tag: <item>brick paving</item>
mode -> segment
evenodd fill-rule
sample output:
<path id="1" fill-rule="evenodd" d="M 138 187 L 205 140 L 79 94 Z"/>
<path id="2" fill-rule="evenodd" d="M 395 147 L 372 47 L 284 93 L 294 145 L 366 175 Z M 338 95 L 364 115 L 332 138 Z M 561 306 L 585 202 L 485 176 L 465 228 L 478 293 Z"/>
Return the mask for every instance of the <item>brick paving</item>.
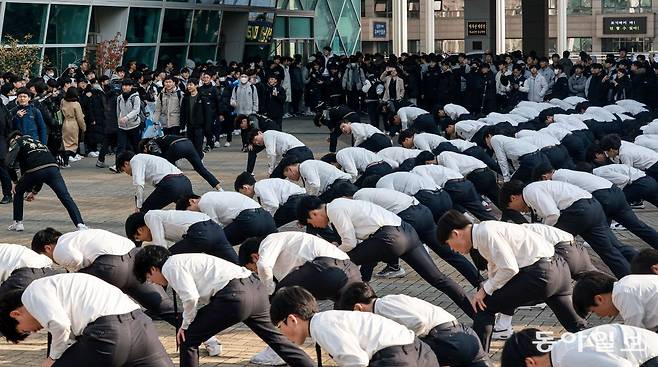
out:
<path id="1" fill-rule="evenodd" d="M 134 205 L 131 179 L 124 174 L 112 174 L 106 169 L 94 168 L 95 159 L 87 158 L 62 171 L 68 188 L 77 203 L 86 222 L 90 227 L 106 229 L 124 236 L 124 220 L 132 211 Z M 49 188 L 44 188 L 35 201 L 25 205 L 25 231 L 21 233 L 9 232 L 4 229 L 12 222 L 11 205 L 0 205 L 0 242 L 16 243 L 28 246 L 34 233 L 40 229 L 50 226 L 62 231 L 74 230 L 66 212 Z M 201 350 L 201 366 L 250 366 L 249 359 L 266 345 L 242 324 L 218 334 L 224 351 L 220 357 L 209 357 Z M 445 308 L 470 326 L 471 322 L 446 296 L 430 287 L 405 265 L 408 275 L 400 280 L 375 279 L 372 283 L 379 295 L 402 293 L 418 297 Z M 206 156 L 205 163 L 224 183 L 224 189 L 232 190 L 234 178 L 245 168 L 246 154 L 240 151 L 241 144 L 239 136 L 234 136 L 231 148 L 217 148 Z M 0 340 L 0 366 L 39 366 L 45 355 L 45 334 L 41 332 L 16 345 Z M 284 128 L 306 143 L 316 154 L 316 159 L 328 151 L 327 128 L 316 128 L 310 120 L 285 120 Z M 564 332 L 549 308 L 516 311 L 513 324 L 516 330 L 531 326 L 553 331 L 557 334 Z M 156 322 L 161 340 L 175 363 L 178 362 L 173 328 L 162 322 Z M 211 188 L 185 161 L 181 167 L 191 180 L 197 193 L 204 193 Z M 437 257 L 433 256 L 440 270 L 459 282 L 470 293 L 473 289 L 458 272 Z M 648 204 L 646 209 L 636 211 L 640 217 L 654 227 L 658 224 L 658 211 Z M 639 248 L 647 246 L 627 231 L 616 232 L 621 239 Z M 264 178 L 266 159 L 263 153 L 256 166 L 257 178 Z M 491 349 L 493 360 L 497 363 L 502 342 L 495 341 Z M 612 321 L 593 316 L 588 320 L 592 326 Z M 326 353 L 323 357 L 323 365 L 334 365 Z M 306 351 L 315 359 L 315 352 L 311 345 L 306 345 Z M 339 149 L 350 143 L 344 136 L 339 143 Z M 595 264 L 604 268 L 597 256 L 592 254 Z M 321 305 L 325 310 L 331 306 L 324 301 Z M 108 157 L 107 162 L 112 163 L 114 157 Z M 293 224 L 288 230 L 298 230 Z"/>

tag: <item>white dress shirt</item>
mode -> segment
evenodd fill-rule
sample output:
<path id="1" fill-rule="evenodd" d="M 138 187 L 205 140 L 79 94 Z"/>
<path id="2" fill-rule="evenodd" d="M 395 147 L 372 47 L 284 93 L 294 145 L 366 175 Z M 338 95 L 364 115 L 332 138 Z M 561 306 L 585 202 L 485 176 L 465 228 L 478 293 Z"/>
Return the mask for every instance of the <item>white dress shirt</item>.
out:
<path id="1" fill-rule="evenodd" d="M 464 107 L 460 105 L 449 103 L 444 106 L 443 109 L 448 116 L 454 121 L 458 119 L 460 115 L 469 114 L 471 113 Z"/>
<path id="2" fill-rule="evenodd" d="M 552 136 L 556 139 L 561 142 L 567 135 L 571 134 L 571 131 L 565 128 L 561 125 L 556 123 L 551 123 L 546 127 L 539 130 L 539 132 L 547 134 Z"/>
<path id="3" fill-rule="evenodd" d="M 55 247 L 53 254 L 54 261 L 70 272 L 76 272 L 91 265 L 99 256 L 108 255 L 125 255 L 135 248 L 135 244 L 127 238 L 102 229 L 89 229 L 82 231 L 77 231 L 66 233 L 60 236 Z"/>
<path id="4" fill-rule="evenodd" d="M 353 182 L 357 179 L 359 175 L 363 173 L 368 166 L 373 163 L 382 161 L 382 159 L 375 153 L 364 148 L 358 147 L 347 147 L 338 151 L 336 155 L 336 159 L 338 163 L 346 173 L 350 174 Z"/>
<path id="5" fill-rule="evenodd" d="M 594 366 L 599 367 L 637 367 L 658 355 L 658 334 L 644 329 L 618 324 L 606 324 L 587 329 L 576 333 L 574 337 L 557 341 L 552 347 L 550 357 L 552 367 Z"/>
<path id="6" fill-rule="evenodd" d="M 401 192 L 408 195 L 413 196 L 421 190 L 428 190 L 433 191 L 438 190 L 441 188 L 430 178 L 410 172 L 393 172 L 395 173 L 388 174 L 379 179 L 376 185 L 377 188 L 385 188 Z"/>
<path id="7" fill-rule="evenodd" d="M 646 125 L 641 127 L 640 130 L 642 130 L 643 134 L 651 134 L 653 135 L 658 134 L 658 119 L 655 119 Z"/>
<path id="8" fill-rule="evenodd" d="M 403 130 L 408 128 L 409 123 L 414 121 L 418 116 L 429 113 L 429 112 L 420 108 L 412 106 L 403 107 L 398 110 L 397 113 L 401 121 L 402 128 Z"/>
<path id="9" fill-rule="evenodd" d="M 397 215 L 377 205 L 364 201 L 342 198 L 338 198 L 327 204 L 326 205 L 326 210 L 330 223 L 334 226 L 337 233 L 341 238 L 342 244 L 338 247 L 343 251 L 348 252 L 356 247 L 357 243 L 366 239 L 382 227 L 387 226 L 401 226 L 401 219 Z"/>
<path id="10" fill-rule="evenodd" d="M 569 130 L 569 131 L 588 130 L 587 124 L 584 124 L 582 120 L 572 115 L 558 114 L 554 115 L 554 116 L 554 122 L 558 124 L 562 127 Z"/>
<path id="11" fill-rule="evenodd" d="M 25 246 L 14 244 L 0 243 L 0 284 L 7 280 L 14 270 L 22 268 L 37 268 L 52 267 L 52 261 L 47 256 L 39 254 Z"/>
<path id="12" fill-rule="evenodd" d="M 165 176 L 172 175 L 180 175 L 183 173 L 178 168 L 165 159 L 161 157 L 149 154 L 140 154 L 135 155 L 130 161 L 131 172 L 133 184 L 136 188 L 136 204 L 137 208 L 141 208 L 144 200 L 144 188 L 146 183 L 147 183 L 155 187 Z"/>
<path id="13" fill-rule="evenodd" d="M 456 134 L 463 139 L 470 141 L 475 134 L 483 127 L 487 126 L 487 124 L 483 122 L 474 120 L 463 120 L 455 123 L 454 125 Z"/>
<path id="14" fill-rule="evenodd" d="M 202 195 L 198 203 L 199 210 L 209 216 L 211 219 L 225 227 L 233 222 L 238 215 L 244 210 L 260 208 L 261 206 L 254 200 L 243 194 L 236 192 L 223 191 L 221 192 L 209 192 Z"/>
<path id="15" fill-rule="evenodd" d="M 556 98 L 554 98 L 549 101 L 549 102 L 554 105 L 561 108 L 566 111 L 574 108 L 574 105 L 571 104 Z"/>
<path id="16" fill-rule="evenodd" d="M 526 186 L 523 190 L 523 198 L 527 205 L 534 210 L 537 215 L 543 219 L 543 223 L 549 225 L 554 225 L 558 220 L 560 216 L 560 211 L 567 208 L 580 199 L 588 199 L 593 198 L 591 194 L 583 189 L 569 183 L 551 180 L 543 181 L 534 182 Z"/>
<path id="17" fill-rule="evenodd" d="M 517 224 L 495 221 L 485 221 L 478 224 L 473 224 L 472 231 L 472 245 L 488 262 L 488 278 L 483 284 L 483 288 L 488 295 L 501 288 L 518 273 L 520 268 L 530 266 L 545 257 L 551 257 L 555 254 L 554 245 L 536 233 Z"/>
<path id="18" fill-rule="evenodd" d="M 626 325 L 638 327 L 658 332 L 658 275 L 631 274 L 624 277 L 614 283 L 612 294 L 612 301 L 614 305 L 618 310 Z"/>
<path id="19" fill-rule="evenodd" d="M 27 310 L 52 336 L 52 342 L 49 356 L 53 359 L 58 359 L 69 346 L 70 339 L 82 335 L 85 328 L 91 323 L 104 316 L 121 315 L 140 309 L 140 306 L 133 301 L 118 288 L 94 276 L 82 273 L 65 273 L 42 278 L 33 281 L 25 290 L 21 298 L 23 304 Z"/>
<path id="20" fill-rule="evenodd" d="M 278 178 L 268 178 L 256 182 L 254 186 L 255 199 L 260 203 L 262 207 L 273 215 L 274 215 L 278 208 L 287 202 L 290 196 L 306 194 L 306 190 L 302 187 L 291 182 L 290 181 Z"/>
<path id="21" fill-rule="evenodd" d="M 583 115 L 593 116 L 593 119 L 599 122 L 609 122 L 616 121 L 616 116 L 611 112 L 601 107 L 595 106 L 589 106 Z"/>
<path id="22" fill-rule="evenodd" d="M 439 187 L 443 188 L 448 181 L 455 179 L 464 179 L 464 176 L 458 171 L 439 165 L 421 165 L 413 168 L 411 172 L 430 179 L 434 181 Z"/>
<path id="23" fill-rule="evenodd" d="M 658 153 L 650 149 L 630 142 L 622 141 L 618 156 L 611 160 L 615 163 L 620 163 L 628 165 L 638 169 L 645 170 L 658 162 Z"/>
<path id="24" fill-rule="evenodd" d="M 516 114 L 524 117 L 529 119 L 533 119 L 537 117 L 538 116 L 540 112 L 538 109 L 526 106 L 518 106 L 509 112 L 512 114 Z"/>
<path id="25" fill-rule="evenodd" d="M 526 154 L 535 152 L 540 149 L 533 144 L 522 140 L 502 135 L 496 135 L 491 138 L 491 144 L 505 181 L 509 181 L 512 175 L 508 164 L 508 160 L 512 160 L 512 166 L 517 170 L 519 166 L 519 158 Z"/>
<path id="26" fill-rule="evenodd" d="M 364 123 L 351 123 L 352 135 L 354 139 L 354 146 L 359 145 L 375 134 L 383 134 L 381 130 L 370 124 Z"/>
<path id="27" fill-rule="evenodd" d="M 419 205 L 418 200 L 411 196 L 395 190 L 384 188 L 362 188 L 353 195 L 353 200 L 360 200 L 370 202 L 394 213 L 394 214 L 398 214 L 412 206 Z"/>
<path id="28" fill-rule="evenodd" d="M 579 96 L 569 96 L 571 97 L 564 98 L 563 101 L 575 107 L 578 104 L 582 102 L 586 102 L 588 100 L 584 98 Z"/>
<path id="29" fill-rule="evenodd" d="M 474 157 L 463 154 L 453 152 L 449 151 L 445 151 L 440 153 L 437 157 L 437 163 L 448 168 L 459 172 L 461 175 L 466 176 L 472 172 L 477 169 L 487 168 L 488 167 L 485 163 Z"/>
<path id="30" fill-rule="evenodd" d="M 309 327 L 311 339 L 322 347 L 340 367 L 366 367 L 374 354 L 381 350 L 391 346 L 406 345 L 413 343 L 415 339 L 414 332 L 396 322 L 375 314 L 366 312 L 331 310 L 317 313 L 311 318 Z"/>
<path id="31" fill-rule="evenodd" d="M 422 151 L 431 151 L 437 147 L 441 143 L 449 141 L 441 136 L 435 134 L 427 133 L 415 133 L 413 139 L 413 143 L 416 148 Z"/>
<path id="32" fill-rule="evenodd" d="M 561 242 L 571 242 L 575 240 L 573 235 L 565 231 L 555 227 L 539 223 L 525 223 L 521 224 L 524 228 L 532 231 L 538 234 L 545 239 L 554 245 L 555 245 Z"/>
<path id="33" fill-rule="evenodd" d="M 539 131 L 529 130 L 522 130 L 516 133 L 516 137 L 520 140 L 528 142 L 533 145 L 540 149 L 560 145 L 560 141 L 551 135 Z"/>
<path id="34" fill-rule="evenodd" d="M 220 258 L 210 255 L 198 253 L 171 255 L 162 267 L 161 272 L 169 284 L 177 293 L 183 304 L 183 314 L 182 329 L 187 329 L 196 316 L 199 302 L 206 303 L 219 291 L 225 287 L 231 280 L 251 277 L 251 271 Z"/>
<path id="35" fill-rule="evenodd" d="M 577 171 L 566 169 L 559 169 L 554 171 L 552 178 L 552 180 L 570 183 L 590 193 L 603 189 L 608 189 L 612 187 L 613 183 L 606 179 L 587 172 Z"/>
<path id="36" fill-rule="evenodd" d="M 416 149 L 407 149 L 403 147 L 397 146 L 381 149 L 377 154 L 381 159 L 390 164 L 392 168 L 398 168 L 401 163 L 410 158 L 414 158 L 419 155 L 423 151 Z"/>
<path id="37" fill-rule="evenodd" d="M 645 107 L 647 106 L 646 105 L 635 100 L 629 99 L 625 99 L 617 101 L 615 103 L 622 106 L 626 111 L 631 113 L 632 115 L 636 115 L 643 112 L 648 112 L 648 111 Z"/>
<path id="38" fill-rule="evenodd" d="M 442 308 L 421 299 L 400 294 L 398 295 L 387 295 L 374 300 L 373 313 L 395 321 L 411 330 L 419 337 L 425 337 L 434 327 L 447 322 L 456 321 L 456 318 Z"/>
<path id="39" fill-rule="evenodd" d="M 311 261 L 319 257 L 326 257 L 341 260 L 348 260 L 349 256 L 333 244 L 317 236 L 301 232 L 295 232 L 290 231 L 270 234 L 261 242 L 258 253 L 259 257 L 257 264 L 259 278 L 266 287 L 269 295 L 273 294 L 275 289 L 274 277 L 280 281 L 293 271 L 307 262 Z"/>
<path id="40" fill-rule="evenodd" d="M 658 152 L 658 135 L 651 135 L 644 134 L 636 137 L 634 141 L 635 144 L 650 149 L 655 152 Z"/>
<path id="41" fill-rule="evenodd" d="M 593 174 L 606 179 L 613 183 L 621 189 L 624 189 L 628 185 L 633 183 L 638 179 L 647 176 L 643 171 L 625 164 L 609 164 L 593 169 Z"/>
<path id="42" fill-rule="evenodd" d="M 448 140 L 449 143 L 458 149 L 462 153 L 468 149 L 469 149 L 478 145 L 477 144 L 466 140 L 460 139 L 451 139 L 453 140 Z"/>
<path id="43" fill-rule="evenodd" d="M 307 160 L 299 164 L 299 172 L 304 186 L 309 195 L 319 195 L 325 192 L 329 185 L 340 179 L 351 180 L 350 174 L 342 171 L 330 164 L 319 160 Z"/>
<path id="44" fill-rule="evenodd" d="M 294 136 L 290 134 L 274 130 L 268 130 L 263 133 L 263 140 L 265 148 L 269 161 L 268 165 L 270 174 L 282 158 L 283 154 L 292 148 L 304 146 L 305 145 Z"/>
<path id="45" fill-rule="evenodd" d="M 151 233 L 152 239 L 152 244 L 164 247 L 169 247 L 169 241 L 174 242 L 180 241 L 187 232 L 190 226 L 196 223 L 212 220 L 207 214 L 199 212 L 172 210 L 150 210 L 144 215 L 145 222 Z"/>

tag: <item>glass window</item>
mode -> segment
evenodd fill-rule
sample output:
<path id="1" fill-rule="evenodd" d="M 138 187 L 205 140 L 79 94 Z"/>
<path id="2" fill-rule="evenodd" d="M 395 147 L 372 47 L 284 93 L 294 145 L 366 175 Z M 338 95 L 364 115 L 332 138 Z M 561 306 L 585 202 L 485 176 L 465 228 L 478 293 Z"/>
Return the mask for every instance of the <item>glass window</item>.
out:
<path id="1" fill-rule="evenodd" d="M 6 37 L 10 36 L 22 41 L 26 35 L 32 35 L 27 43 L 34 44 L 43 43 L 44 32 L 46 23 L 47 4 L 35 4 L 7 3 L 4 17 L 2 37 Z"/>
<path id="2" fill-rule="evenodd" d="M 217 11 L 205 10 L 196 10 L 194 16 L 194 20 L 192 30 L 191 43 L 216 43 L 218 38 L 221 14 Z"/>
<path id="3" fill-rule="evenodd" d="M 304 10 L 314 10 L 318 0 L 300 0 L 301 5 Z"/>
<path id="4" fill-rule="evenodd" d="M 275 20 L 274 25 L 273 37 L 276 38 L 288 38 L 288 33 L 287 26 L 289 17 L 279 16 L 277 16 Z"/>
<path id="5" fill-rule="evenodd" d="M 68 67 L 69 63 L 70 64 L 80 65 L 80 63 L 83 59 L 84 55 L 84 47 L 62 47 L 58 48 L 45 48 L 44 54 L 44 58 L 46 62 L 55 67 L 56 69 L 61 71 Z"/>
<path id="6" fill-rule="evenodd" d="M 316 16 L 314 19 L 314 23 L 315 37 L 318 48 L 321 49 L 327 46 L 331 46 L 332 38 L 335 31 L 335 25 L 332 16 L 330 15 L 328 6 L 326 1 L 320 1 L 316 8 Z"/>
<path id="7" fill-rule="evenodd" d="M 653 38 L 602 38 L 602 52 L 618 52 L 620 48 L 624 47 L 630 52 L 651 52 L 655 50 L 653 42 Z"/>
<path id="8" fill-rule="evenodd" d="M 216 60 L 216 46 L 189 46 L 189 53 L 188 58 L 194 61 L 196 65 L 199 65 L 206 62 L 208 60 Z"/>
<path id="9" fill-rule="evenodd" d="M 435 17 L 441 17 L 456 18 L 463 17 L 464 7 L 464 0 L 445 0 L 441 2 L 441 6 L 437 9 L 436 2 L 435 5 Z"/>
<path id="10" fill-rule="evenodd" d="M 306 18 L 291 17 L 289 20 L 289 38 L 311 38 L 313 37 L 312 33 L 311 18 Z"/>
<path id="11" fill-rule="evenodd" d="M 390 0 L 375 0 L 374 7 L 375 16 L 380 17 L 387 17 L 391 14 L 392 10 L 392 1 Z"/>
<path id="12" fill-rule="evenodd" d="M 153 69 L 153 61 L 155 54 L 156 46 L 137 46 L 139 47 L 131 46 L 133 47 L 128 47 L 123 57 L 123 62 L 124 64 L 131 60 L 136 60 L 138 64 L 142 63 Z"/>
<path id="13" fill-rule="evenodd" d="M 507 0 L 505 5 L 506 7 L 506 15 L 509 16 L 518 16 L 522 15 L 522 1 L 520 0 Z"/>
<path id="14" fill-rule="evenodd" d="M 126 38 L 129 43 L 156 43 L 157 39 L 160 15 L 160 9 L 146 8 L 131 8 L 130 11 Z"/>
<path id="15" fill-rule="evenodd" d="M 408 0 L 408 18 L 417 19 L 420 17 L 420 0 Z"/>
<path id="16" fill-rule="evenodd" d="M 79 5 L 59 5 L 53 4 L 50 9 L 50 13 L 48 25 L 46 43 L 51 44 L 82 44 L 86 43 L 85 37 L 88 25 L 90 7 Z"/>
<path id="17" fill-rule="evenodd" d="M 276 4 L 276 0 L 251 0 L 251 6 L 270 7 L 274 7 Z"/>
<path id="18" fill-rule="evenodd" d="M 224 4 L 231 5 L 249 5 L 249 0 L 224 0 Z"/>
<path id="19" fill-rule="evenodd" d="M 248 26 L 246 38 L 246 42 L 266 43 L 270 43 L 273 35 L 274 19 L 274 13 L 269 13 L 265 12 L 261 13 L 257 12 L 251 12 L 249 15 Z"/>
<path id="20" fill-rule="evenodd" d="M 582 51 L 591 52 L 592 50 L 592 37 L 579 37 L 581 38 L 575 37 L 577 38 L 567 38 L 567 50 L 574 52 L 578 52 Z"/>
<path id="21" fill-rule="evenodd" d="M 161 42 L 169 43 L 178 42 L 187 42 L 189 37 L 192 15 L 192 10 L 176 9 L 166 9 L 164 18 L 161 38 Z"/>
<path id="22" fill-rule="evenodd" d="M 435 42 L 436 52 L 451 53 L 451 54 L 456 53 L 464 52 L 464 40 L 438 40 Z"/>
<path id="23" fill-rule="evenodd" d="M 346 1 L 344 7 L 342 14 L 338 22 L 337 27 L 346 50 L 345 50 L 347 54 L 351 55 L 358 49 L 360 38 L 360 19 L 359 14 L 350 1 Z"/>
<path id="24" fill-rule="evenodd" d="M 633 13 L 647 12 L 651 11 L 652 4 L 652 0 L 603 0 L 602 2 L 603 12 L 606 13 L 626 12 Z"/>
<path id="25" fill-rule="evenodd" d="M 187 46 L 161 46 L 159 50 L 158 60 L 157 67 L 164 67 L 170 60 L 174 65 L 174 69 L 180 69 L 185 63 L 187 51 Z"/>
<path id="26" fill-rule="evenodd" d="M 505 40 L 506 50 L 509 52 L 517 50 L 522 50 L 522 39 L 507 39 Z"/>

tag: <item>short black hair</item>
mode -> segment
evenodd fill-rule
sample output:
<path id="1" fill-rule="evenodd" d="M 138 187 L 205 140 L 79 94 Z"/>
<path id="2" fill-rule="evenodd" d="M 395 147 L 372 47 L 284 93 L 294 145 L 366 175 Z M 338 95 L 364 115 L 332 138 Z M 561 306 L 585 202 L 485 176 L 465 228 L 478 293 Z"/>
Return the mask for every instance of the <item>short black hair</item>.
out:
<path id="1" fill-rule="evenodd" d="M 153 246 L 146 246 L 137 253 L 134 261 L 133 272 L 137 279 L 143 284 L 146 280 L 146 276 L 152 267 L 162 270 L 162 268 L 171 255 L 170 251 L 166 248 L 161 246 L 151 245 Z"/>
<path id="2" fill-rule="evenodd" d="M 123 172 L 123 167 L 126 162 L 130 162 L 130 161 L 135 155 L 135 153 L 131 151 L 123 151 L 117 155 L 115 163 L 115 166 L 118 172 Z"/>
<path id="3" fill-rule="evenodd" d="M 401 145 L 402 145 L 403 141 L 407 139 L 408 138 L 413 138 L 416 133 L 413 129 L 405 129 L 399 133 L 398 140 L 398 144 Z"/>
<path id="4" fill-rule="evenodd" d="M 341 294 L 335 308 L 339 310 L 345 310 L 352 311 L 357 303 L 368 304 L 374 299 L 378 298 L 372 287 L 366 282 L 356 282 L 347 287 Z"/>
<path id="5" fill-rule="evenodd" d="M 503 184 L 500 189 L 498 201 L 499 201 L 499 209 L 506 209 L 511 199 L 511 195 L 522 195 L 523 191 L 525 187 L 525 183 L 519 180 L 513 179 Z"/>
<path id="6" fill-rule="evenodd" d="M 29 89 L 25 87 L 20 87 L 22 88 L 18 88 L 16 92 L 16 96 L 18 96 L 22 94 L 24 94 L 28 95 L 29 98 L 31 98 L 33 97 L 32 94 Z"/>
<path id="7" fill-rule="evenodd" d="M 253 139 L 262 131 L 257 129 L 256 129 L 249 131 L 248 139 L 247 141 L 251 144 L 253 144 Z"/>
<path id="8" fill-rule="evenodd" d="M 594 162 L 597 153 L 598 154 L 604 154 L 605 152 L 600 146 L 598 143 L 592 143 L 587 147 L 586 152 L 586 158 L 585 156 L 586 161 L 590 162 Z"/>
<path id="9" fill-rule="evenodd" d="M 299 201 L 296 209 L 297 219 L 301 225 L 308 225 L 309 213 L 310 211 L 320 209 L 323 204 L 319 197 L 310 195 L 304 197 Z"/>
<path id="10" fill-rule="evenodd" d="M 582 274 L 574 286 L 573 289 L 572 299 L 574 308 L 578 315 L 584 318 L 588 315 L 590 307 L 595 306 L 594 296 L 613 292 L 613 287 L 617 279 L 607 274 L 597 271 L 590 271 Z"/>
<path id="11" fill-rule="evenodd" d="M 392 125 L 396 125 L 401 124 L 401 122 L 396 124 L 395 118 L 396 116 L 400 117 L 396 114 L 391 114 L 388 119 L 389 124 Z"/>
<path id="12" fill-rule="evenodd" d="M 619 135 L 615 134 L 609 134 L 600 139 L 599 146 L 603 151 L 609 151 L 607 150 L 613 149 L 617 150 L 620 149 L 621 145 L 621 139 Z"/>
<path id="13" fill-rule="evenodd" d="M 542 179 L 542 175 L 547 174 L 555 170 L 551 163 L 547 161 L 543 161 L 532 170 L 532 177 L 533 181 L 541 181 Z"/>
<path id="14" fill-rule="evenodd" d="M 265 239 L 266 236 L 261 236 L 257 237 L 251 237 L 245 240 L 240 246 L 238 255 L 239 265 L 242 266 L 252 262 L 251 257 L 252 254 L 258 254 L 261 242 Z"/>
<path id="15" fill-rule="evenodd" d="M 295 155 L 289 155 L 285 157 L 280 161 L 279 166 L 280 167 L 284 170 L 290 166 L 301 163 L 302 162 L 300 158 Z"/>
<path id="16" fill-rule="evenodd" d="M 189 193 L 191 194 L 186 194 L 180 197 L 176 202 L 175 210 L 186 210 L 189 206 L 189 201 L 192 199 L 199 199 L 202 197 L 198 195 L 193 193 Z"/>
<path id="17" fill-rule="evenodd" d="M 236 192 L 245 185 L 249 185 L 253 186 L 256 182 L 255 178 L 251 173 L 247 172 L 243 172 L 237 176 L 235 181 L 234 184 L 234 188 Z"/>
<path id="18" fill-rule="evenodd" d="M 187 82 L 187 85 L 192 84 L 196 86 L 198 86 L 199 82 L 199 79 L 194 77 L 190 77 Z"/>
<path id="19" fill-rule="evenodd" d="M 335 153 L 328 153 L 323 156 L 319 159 L 322 161 L 330 164 L 337 163 L 337 158 Z"/>
<path id="20" fill-rule="evenodd" d="M 22 297 L 24 289 L 16 289 L 4 293 L 0 298 L 0 332 L 9 342 L 16 343 L 25 339 L 30 334 L 26 333 L 21 333 L 17 330 L 18 322 L 16 319 L 10 316 L 11 312 L 23 306 Z"/>
<path id="21" fill-rule="evenodd" d="M 437 155 L 438 155 L 443 152 L 447 151 L 461 154 L 461 151 L 454 145 L 448 142 L 442 142 L 434 148 L 432 152 Z"/>
<path id="22" fill-rule="evenodd" d="M 415 158 L 415 166 L 424 165 L 426 165 L 427 160 L 428 161 L 434 160 L 437 158 L 436 157 L 432 152 L 428 151 L 421 151 Z"/>
<path id="23" fill-rule="evenodd" d="M 484 126 L 486 127 L 482 127 L 482 138 L 485 139 L 486 137 L 491 135 L 492 136 L 496 135 L 496 127 L 494 126 Z"/>
<path id="24" fill-rule="evenodd" d="M 23 136 L 22 132 L 18 130 L 13 130 L 7 137 L 7 143 L 11 142 L 14 138 Z"/>
<path id="25" fill-rule="evenodd" d="M 440 243 L 445 244 L 450 236 L 452 231 L 458 229 L 463 229 L 469 225 L 473 224 L 465 215 L 456 210 L 452 209 L 441 216 L 437 224 L 437 236 Z"/>
<path id="26" fill-rule="evenodd" d="M 125 225 L 126 237 L 134 241 L 134 238 L 136 234 L 138 229 L 146 225 L 145 220 L 145 213 L 141 212 L 137 212 L 130 215 L 126 220 Z"/>
<path id="27" fill-rule="evenodd" d="M 273 297 L 271 301 L 270 314 L 271 322 L 275 325 L 287 319 L 288 316 L 292 314 L 298 315 L 303 320 L 309 320 L 319 311 L 316 299 L 309 291 L 299 286 L 294 286 L 290 287 L 285 287 L 278 290 Z"/>
<path id="28" fill-rule="evenodd" d="M 541 331 L 535 328 L 528 328 L 515 333 L 506 341 L 501 354 L 501 367 L 526 367 L 525 358 L 545 355 L 547 352 L 542 352 L 538 347 L 539 338 Z M 542 343 L 545 339 L 541 339 Z"/>
<path id="29" fill-rule="evenodd" d="M 132 79 L 128 78 L 124 78 L 121 82 L 121 84 L 122 86 L 127 85 L 134 86 L 135 82 Z"/>
<path id="30" fill-rule="evenodd" d="M 631 274 L 655 274 L 652 269 L 653 266 L 658 265 L 658 250 L 651 248 L 647 249 L 644 249 L 634 256 L 634 257 L 630 263 L 631 269 Z"/>
<path id="31" fill-rule="evenodd" d="M 31 244 L 31 249 L 38 253 L 45 253 L 45 245 L 51 245 L 56 244 L 58 240 L 62 233 L 50 227 L 48 227 L 37 232 L 33 237 Z"/>

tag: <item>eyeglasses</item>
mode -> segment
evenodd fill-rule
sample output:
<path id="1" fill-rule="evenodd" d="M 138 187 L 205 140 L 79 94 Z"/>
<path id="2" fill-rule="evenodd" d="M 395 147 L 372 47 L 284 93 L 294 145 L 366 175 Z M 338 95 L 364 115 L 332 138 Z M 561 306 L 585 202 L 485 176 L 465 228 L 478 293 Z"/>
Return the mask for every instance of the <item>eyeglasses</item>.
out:
<path id="1" fill-rule="evenodd" d="M 282 324 L 286 324 L 287 326 L 287 320 L 289 316 L 289 315 L 287 316 L 282 320 L 275 325 L 277 329 L 280 329 L 282 325 Z"/>

